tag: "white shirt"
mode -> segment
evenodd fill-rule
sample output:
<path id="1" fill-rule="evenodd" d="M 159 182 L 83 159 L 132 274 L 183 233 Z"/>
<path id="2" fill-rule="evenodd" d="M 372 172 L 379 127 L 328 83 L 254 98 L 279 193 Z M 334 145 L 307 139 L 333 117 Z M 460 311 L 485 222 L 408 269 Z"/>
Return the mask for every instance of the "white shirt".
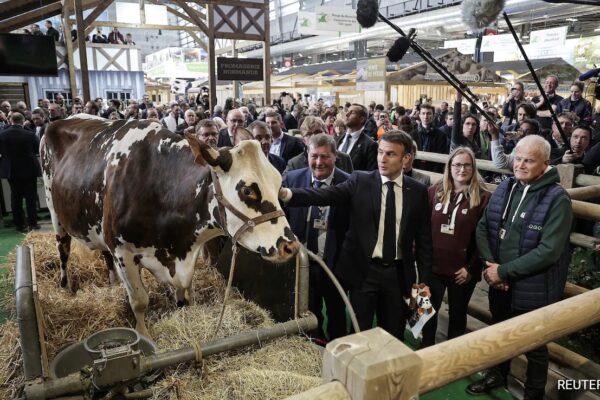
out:
<path id="1" fill-rule="evenodd" d="M 345 144 L 345 143 L 348 139 L 347 140 L 347 135 L 350 134 L 351 135 L 350 139 L 350 143 L 345 153 L 348 154 L 350 153 L 354 145 L 358 139 L 358 138 L 363 130 L 364 127 L 354 132 L 347 131 L 344 140 L 341 142 L 338 150 L 344 148 Z"/>
<path id="2" fill-rule="evenodd" d="M 379 218 L 378 235 L 376 244 L 371 258 L 383 258 L 383 241 L 385 220 L 386 202 L 386 197 L 388 189 L 385 182 L 391 181 L 387 177 L 381 176 L 382 183 L 381 202 L 381 210 Z M 400 240 L 399 235 L 401 223 L 403 198 L 402 188 L 403 172 L 394 181 L 394 188 L 396 211 L 396 259 L 400 259 L 402 258 L 400 246 L 399 247 Z"/>
<path id="3" fill-rule="evenodd" d="M 281 147 L 281 143 L 283 132 L 282 132 L 278 138 L 273 138 L 273 141 L 270 148 L 269 153 L 274 154 L 278 156 L 280 156 Z"/>

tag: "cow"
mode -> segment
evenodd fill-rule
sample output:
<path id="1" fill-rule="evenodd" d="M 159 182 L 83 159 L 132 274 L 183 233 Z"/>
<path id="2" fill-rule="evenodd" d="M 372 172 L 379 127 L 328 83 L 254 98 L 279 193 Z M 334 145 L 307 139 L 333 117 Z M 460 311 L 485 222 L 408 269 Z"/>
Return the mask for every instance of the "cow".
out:
<path id="1" fill-rule="evenodd" d="M 243 224 L 240 214 L 249 218 L 258 218 L 267 215 L 268 220 L 241 234 L 238 240 L 241 246 L 260 253 L 263 258 L 274 263 L 286 262 L 297 253 L 299 245 L 284 216 L 280 216 L 280 207 L 277 196 L 282 181 L 280 175 L 270 164 L 256 141 L 246 141 L 233 148 L 212 149 L 193 135 L 182 136 L 173 134 L 157 123 L 146 120 L 112 121 L 85 114 L 50 123 L 40 145 L 46 198 L 56 236 L 61 271 L 60 287 L 70 288 L 67 266 L 72 236 L 91 249 L 100 250 L 106 260 L 112 283 L 115 270 L 127 291 L 130 304 L 136 319 L 136 329 L 140 334 L 149 335 L 144 320 L 149 298 L 140 278 L 140 266 L 147 269 L 160 281 L 174 286 L 177 305 L 190 303 L 190 289 L 197 256 L 206 242 L 224 234 L 234 235 Z M 220 210 L 215 186 L 220 186 L 223 196 L 237 211 L 238 215 L 229 208 Z M 220 185 L 215 185 L 214 176 Z"/>

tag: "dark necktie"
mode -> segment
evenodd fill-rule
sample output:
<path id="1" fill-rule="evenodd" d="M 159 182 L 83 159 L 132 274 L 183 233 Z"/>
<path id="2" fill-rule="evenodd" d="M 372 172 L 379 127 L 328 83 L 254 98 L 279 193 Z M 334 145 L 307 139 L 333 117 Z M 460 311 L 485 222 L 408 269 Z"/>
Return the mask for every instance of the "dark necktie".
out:
<path id="1" fill-rule="evenodd" d="M 395 204 L 394 181 L 389 181 L 384 184 L 388 187 L 386 197 L 384 221 L 383 244 L 382 258 L 384 263 L 388 264 L 393 263 L 396 257 L 396 209 Z"/>
<path id="2" fill-rule="evenodd" d="M 314 221 L 320 217 L 320 208 L 317 206 L 310 206 L 311 213 L 309 221 L 307 243 L 307 248 L 314 253 L 318 253 L 318 236 L 319 232 L 314 226 Z M 320 188 L 323 184 L 323 182 L 316 180 L 312 183 L 314 188 Z"/>
<path id="3" fill-rule="evenodd" d="M 340 151 L 344 153 L 347 153 L 350 143 L 351 139 L 351 135 L 350 134 L 346 134 L 345 141 Z"/>

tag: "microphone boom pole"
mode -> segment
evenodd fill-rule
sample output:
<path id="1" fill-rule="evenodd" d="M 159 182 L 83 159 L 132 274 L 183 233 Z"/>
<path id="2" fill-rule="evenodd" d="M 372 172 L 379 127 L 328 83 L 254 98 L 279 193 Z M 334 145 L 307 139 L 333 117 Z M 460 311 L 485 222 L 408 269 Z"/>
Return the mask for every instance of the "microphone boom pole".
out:
<path id="1" fill-rule="evenodd" d="M 417 43 L 399 27 L 393 23 L 379 12 L 378 11 L 377 17 L 384 22 L 401 35 L 405 37 L 409 40 L 410 47 L 418 54 L 438 73 L 453 87 L 489 121 L 496 125 L 496 121 L 484 110 L 477 104 L 476 100 L 478 97 L 472 93 L 468 86 L 461 81 L 441 64 L 426 50 Z"/>
<path id="2" fill-rule="evenodd" d="M 547 104 L 553 120 L 555 124 L 567 150 L 571 150 L 569 139 L 567 137 L 561 126 L 555 111 L 552 107 L 552 105 L 549 100 L 531 63 L 525 51 L 508 16 L 504 10 L 503 12 L 503 16 L 512 35 L 536 84 L 543 98 L 545 103 Z"/>

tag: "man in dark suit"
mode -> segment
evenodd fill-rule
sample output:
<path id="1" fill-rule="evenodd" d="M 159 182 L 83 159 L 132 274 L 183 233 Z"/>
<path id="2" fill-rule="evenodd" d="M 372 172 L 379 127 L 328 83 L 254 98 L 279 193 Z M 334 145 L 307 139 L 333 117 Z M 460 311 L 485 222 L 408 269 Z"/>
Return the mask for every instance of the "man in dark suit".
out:
<path id="1" fill-rule="evenodd" d="M 272 111 L 265 114 L 265 121 L 270 128 L 273 138 L 273 143 L 271 147 L 270 153 L 275 154 L 283 158 L 286 163 L 291 159 L 304 151 L 304 143 L 299 139 L 283 132 L 283 127 L 284 127 L 281 115 L 274 111 Z"/>
<path id="2" fill-rule="evenodd" d="M 229 147 L 233 147 L 234 139 L 234 134 L 237 128 L 245 126 L 245 118 L 243 114 L 239 109 L 233 109 L 228 112 L 226 119 L 227 128 L 224 128 L 219 131 L 219 136 L 217 146 L 222 147 L 226 146 Z"/>
<path id="3" fill-rule="evenodd" d="M 298 238 L 308 249 L 322 257 L 331 270 L 335 270 L 335 266 L 348 225 L 349 217 L 349 210 L 347 206 L 333 207 L 288 207 L 286 211 L 291 229 Z M 308 145 L 309 167 L 291 171 L 284 177 L 283 186 L 290 188 L 304 188 L 330 186 L 340 184 L 348 179 L 349 175 L 335 167 L 336 153 L 336 147 L 334 139 L 329 135 L 323 133 L 311 136 Z M 331 340 L 347 335 L 344 303 L 333 284 L 320 266 L 311 263 L 310 270 L 309 299 L 309 308 L 317 317 L 320 322 L 316 339 Z M 324 331 L 322 309 L 324 300 L 326 308 L 328 321 L 327 332 Z"/>
<path id="4" fill-rule="evenodd" d="M 281 175 L 285 169 L 286 164 L 284 159 L 274 154 L 269 153 L 273 139 L 272 138 L 271 130 L 267 124 L 261 121 L 254 121 L 248 128 L 252 135 L 254 139 L 260 142 L 262 150 L 265 155 L 268 159 L 271 164 L 278 170 Z"/>
<path id="5" fill-rule="evenodd" d="M 23 128 L 24 118 L 21 113 L 12 113 L 10 119 L 12 125 L 0 132 L 0 178 L 8 179 L 11 191 L 11 206 L 16 229 L 20 232 L 27 232 L 22 207 L 23 198 L 26 202 L 28 225 L 29 229 L 39 229 L 37 222 L 37 177 L 41 177 L 41 167 L 38 159 L 39 153 L 39 140 L 34 133 Z"/>
<path id="6" fill-rule="evenodd" d="M 285 126 L 288 131 L 292 129 L 298 129 L 300 125 L 299 124 L 299 120 L 303 112 L 303 107 L 299 104 L 295 104 L 291 112 L 288 112 L 284 118 L 284 122 Z"/>
<path id="7" fill-rule="evenodd" d="M 359 104 L 352 104 L 349 108 L 346 117 L 346 121 L 347 131 L 345 135 L 341 136 L 337 144 L 339 151 L 350 155 L 354 170 L 370 171 L 377 168 L 377 143 L 365 134 L 363 130 L 368 116 L 368 110 L 363 106 Z"/>
<path id="8" fill-rule="evenodd" d="M 375 315 L 380 326 L 402 341 L 408 311 L 403 296 L 409 296 L 413 283 L 427 282 L 431 267 L 431 255 L 432 249 L 430 216 L 426 186 L 402 174 L 403 164 L 413 140 L 406 134 L 396 130 L 384 134 L 379 143 L 377 156 L 378 170 L 369 172 L 355 171 L 348 180 L 339 185 L 318 189 L 281 189 L 280 198 L 290 206 L 300 206 L 347 205 L 351 212 L 350 224 L 344 240 L 336 266 L 336 271 L 350 292 L 350 298 L 361 330 L 371 328 Z"/>
<path id="9" fill-rule="evenodd" d="M 326 133 L 326 129 L 323 121 L 320 117 L 308 116 L 304 119 L 301 130 L 305 147 L 305 151 L 289 160 L 286 167 L 286 171 L 290 171 L 298 169 L 305 168 L 309 165 L 308 162 L 307 148 L 312 136 L 322 133 Z M 335 163 L 335 167 L 340 169 L 348 174 L 352 173 L 353 169 L 352 162 L 349 155 L 341 152 L 336 152 Z"/>
<path id="10" fill-rule="evenodd" d="M 46 34 L 48 36 L 54 37 L 53 38 L 55 42 L 58 42 L 59 40 L 60 35 L 59 33 L 53 26 L 53 25 L 52 21 L 48 20 L 45 23 L 47 29 Z"/>
<path id="11" fill-rule="evenodd" d="M 32 121 L 34 126 L 33 126 L 36 137 L 40 140 L 44 134 L 46 128 L 48 124 L 46 114 L 41 108 L 39 108 L 32 111 L 31 116 Z"/>

